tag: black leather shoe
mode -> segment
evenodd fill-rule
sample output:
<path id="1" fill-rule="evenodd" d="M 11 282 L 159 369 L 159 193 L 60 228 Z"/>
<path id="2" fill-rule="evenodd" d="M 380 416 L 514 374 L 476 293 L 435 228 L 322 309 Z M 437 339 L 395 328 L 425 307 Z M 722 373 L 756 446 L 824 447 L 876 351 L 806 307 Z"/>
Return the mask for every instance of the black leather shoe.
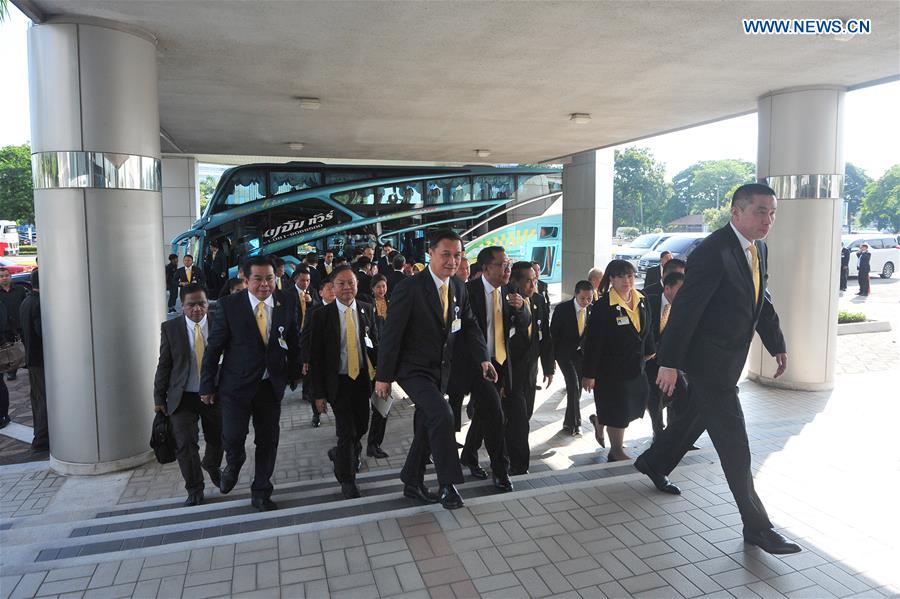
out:
<path id="1" fill-rule="evenodd" d="M 667 477 L 657 473 L 651 469 L 646 463 L 643 456 L 639 456 L 634 463 L 634 467 L 640 472 L 647 476 L 658 490 L 675 495 L 680 495 L 681 491 L 677 486 L 669 481 Z"/>
<path id="2" fill-rule="evenodd" d="M 765 530 L 753 533 L 744 532 L 744 542 L 748 544 L 757 546 L 764 551 L 771 554 L 791 554 L 800 552 L 802 550 L 800 546 L 790 541 L 785 537 L 773 529 L 767 529 Z"/>
<path id="3" fill-rule="evenodd" d="M 331 462 L 335 462 L 336 452 L 336 447 L 331 447 L 327 452 L 328 457 Z"/>
<path id="4" fill-rule="evenodd" d="M 562 430 L 565 433 L 569 435 L 574 435 L 574 427 L 563 425 Z"/>
<path id="5" fill-rule="evenodd" d="M 217 487 L 221 487 L 221 478 L 222 472 L 220 468 L 204 468 L 208 474 L 213 485 Z"/>
<path id="6" fill-rule="evenodd" d="M 316 413 L 315 413 L 312 418 L 312 427 L 315 428 L 319 428 L 320 426 L 320 414 Z"/>
<path id="7" fill-rule="evenodd" d="M 464 505 L 463 499 L 457 490 L 454 485 L 441 485 L 439 493 L 439 500 L 443 507 L 448 510 L 457 509 L 463 507 Z"/>
<path id="8" fill-rule="evenodd" d="M 493 483 L 494 487 L 502 492 L 511 492 L 513 489 L 513 485 L 510 479 L 508 474 L 504 474 L 499 476 L 495 475 L 493 478 Z"/>
<path id="9" fill-rule="evenodd" d="M 355 482 L 346 482 L 341 484 L 341 490 L 344 498 L 348 499 L 352 499 L 361 497 L 361 494 Z"/>
<path id="10" fill-rule="evenodd" d="M 386 452 L 376 445 L 372 445 L 367 447 L 367 456 L 382 459 L 390 457 Z"/>
<path id="11" fill-rule="evenodd" d="M 230 465 L 227 465 L 221 472 L 220 484 L 219 486 L 221 493 L 226 494 L 232 490 L 238 481 L 239 468 L 235 468 Z"/>
<path id="12" fill-rule="evenodd" d="M 277 504 L 269 498 L 253 498 L 251 501 L 251 505 L 260 512 L 277 510 L 278 508 Z"/>
<path id="13" fill-rule="evenodd" d="M 202 490 L 200 490 L 189 494 L 186 500 L 183 505 L 186 507 L 191 507 L 203 504 L 204 502 L 204 494 Z"/>
<path id="14" fill-rule="evenodd" d="M 580 436 L 581 434 L 581 427 L 578 425 L 576 425 L 573 430 L 572 435 L 575 436 Z"/>
<path id="15" fill-rule="evenodd" d="M 440 497 L 427 489 L 423 482 L 417 485 L 404 484 L 403 495 L 408 498 L 415 499 L 430 504 L 440 502 Z"/>
<path id="16" fill-rule="evenodd" d="M 0 417 L 0 428 L 3 428 L 7 426 L 11 421 L 10 417 L 8 415 Z"/>
<path id="17" fill-rule="evenodd" d="M 487 472 L 481 467 L 477 464 L 468 464 L 461 461 L 461 465 L 468 468 L 472 477 L 482 480 L 486 480 L 488 476 Z"/>

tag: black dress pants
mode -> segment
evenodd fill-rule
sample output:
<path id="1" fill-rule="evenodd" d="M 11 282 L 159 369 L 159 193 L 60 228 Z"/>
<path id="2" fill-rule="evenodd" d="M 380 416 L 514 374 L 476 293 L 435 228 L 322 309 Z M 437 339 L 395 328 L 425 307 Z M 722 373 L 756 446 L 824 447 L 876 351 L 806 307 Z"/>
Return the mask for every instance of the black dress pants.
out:
<path id="1" fill-rule="evenodd" d="M 44 367 L 28 366 L 30 389 L 30 398 L 33 420 L 34 434 L 32 444 L 32 448 L 36 450 L 41 450 L 49 448 L 49 435 L 46 396 L 45 374 Z"/>
<path id="2" fill-rule="evenodd" d="M 580 398 L 581 400 L 581 358 L 571 360 L 557 360 L 557 364 L 563 376 L 565 382 L 567 397 L 567 402 L 563 425 L 569 428 L 573 428 L 581 425 Z"/>
<path id="3" fill-rule="evenodd" d="M 167 305 L 170 310 L 174 309 L 176 304 L 177 299 L 179 294 L 179 287 L 175 286 L 170 286 L 167 288 L 168 296 Z"/>
<path id="4" fill-rule="evenodd" d="M 460 458 L 461 462 L 467 465 L 478 464 L 478 452 L 483 442 L 489 454 L 491 467 L 495 477 L 507 474 L 509 465 L 505 439 L 505 417 L 501 405 L 499 391 L 503 382 L 502 377 L 496 384 L 486 380 L 479 373 L 473 381 L 470 402 L 473 406 L 474 414 Z M 501 378 L 505 369 L 495 362 L 494 366 Z"/>
<path id="5" fill-rule="evenodd" d="M 841 267 L 840 276 L 840 290 L 844 292 L 847 288 L 849 269 L 849 267 Z"/>
<path id="6" fill-rule="evenodd" d="M 414 417 L 414 435 L 405 464 L 401 472 L 401 479 L 405 484 L 417 485 L 422 484 L 429 454 L 433 459 L 439 485 L 461 484 L 464 479 L 458 456 L 453 428 L 454 422 L 452 410 L 437 382 L 424 375 L 402 379 L 397 381 L 416 406 Z"/>
<path id="7" fill-rule="evenodd" d="M 870 292 L 870 285 L 869 274 L 871 273 L 868 270 L 864 271 L 860 271 L 858 274 L 859 293 L 864 296 L 868 296 Z"/>
<path id="8" fill-rule="evenodd" d="M 365 378 L 366 374 L 362 372 L 355 380 L 345 375 L 338 375 L 338 397 L 332 405 L 337 441 L 334 463 L 334 474 L 339 483 L 354 482 L 357 475 L 355 465 L 361 450 L 361 440 L 368 430 L 369 416 L 369 384 Z"/>
<path id="9" fill-rule="evenodd" d="M 247 397 L 222 396 L 221 401 L 223 432 L 223 440 L 227 464 L 239 470 L 246 460 L 245 443 L 249 428 L 249 423 L 252 418 L 255 436 L 255 466 L 254 479 L 251 485 L 251 494 L 254 499 L 270 498 L 273 488 L 271 481 L 276 459 L 280 433 L 279 424 L 281 405 L 268 378 L 259 381 L 255 395 Z"/>
<path id="10" fill-rule="evenodd" d="M 518 370 L 522 371 L 522 376 L 516 375 L 507 396 L 501 400 L 504 415 L 506 419 L 505 428 L 505 442 L 508 455 L 510 469 L 521 474 L 529 469 L 530 456 L 529 435 L 530 430 L 529 423 L 531 412 L 533 408 L 535 380 L 537 375 L 537 360 L 530 364 L 517 362 L 516 366 Z M 528 405 L 529 390 L 531 397 L 531 406 Z"/>
<path id="11" fill-rule="evenodd" d="M 652 445 L 642 456 L 650 468 L 659 474 L 668 475 L 677 465 L 705 429 L 708 433 L 720 458 L 725 476 L 741 515 L 745 532 L 756 532 L 772 528 L 772 524 L 760 499 L 755 491 L 751 469 L 751 457 L 744 419 L 736 387 L 721 388 L 692 376 L 686 394 L 675 401 L 684 401 L 683 407 L 671 413 L 669 424 L 655 439 Z"/>
<path id="12" fill-rule="evenodd" d="M 380 447 L 384 439 L 386 428 L 387 418 L 382 416 L 373 406 L 371 409 L 371 423 L 370 421 L 367 443 L 368 447 Z"/>
<path id="13" fill-rule="evenodd" d="M 204 490 L 204 481 L 202 469 L 213 470 L 220 468 L 223 455 L 222 438 L 222 414 L 218 404 L 207 405 L 201 402 L 198 393 L 184 392 L 176 410 L 169 416 L 176 444 L 176 456 L 185 484 L 185 489 L 190 493 Z M 199 456 L 199 438 L 198 419 L 202 426 L 206 447 L 202 462 Z"/>
<path id="14" fill-rule="evenodd" d="M 458 432 L 461 430 L 462 418 L 461 416 L 462 412 L 462 406 L 464 398 L 464 394 L 460 393 L 449 393 L 449 403 L 453 411 L 455 431 Z"/>
<path id="15" fill-rule="evenodd" d="M 534 363 L 529 365 L 527 376 L 527 380 L 523 389 L 525 400 L 527 420 L 530 420 L 533 414 L 536 395 L 537 386 L 536 386 L 538 374 L 538 362 L 536 357 Z"/>

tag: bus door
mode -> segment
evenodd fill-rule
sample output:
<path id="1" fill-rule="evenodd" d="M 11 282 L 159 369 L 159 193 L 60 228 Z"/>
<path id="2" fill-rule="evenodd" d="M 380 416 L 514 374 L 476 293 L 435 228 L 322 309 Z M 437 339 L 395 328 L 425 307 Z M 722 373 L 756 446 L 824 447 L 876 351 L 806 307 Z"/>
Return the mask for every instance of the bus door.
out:
<path id="1" fill-rule="evenodd" d="M 538 245 L 532 247 L 531 261 L 539 264 L 541 269 L 540 273 L 540 277 L 549 279 L 553 277 L 556 260 L 556 247 L 551 245 L 542 246 Z"/>

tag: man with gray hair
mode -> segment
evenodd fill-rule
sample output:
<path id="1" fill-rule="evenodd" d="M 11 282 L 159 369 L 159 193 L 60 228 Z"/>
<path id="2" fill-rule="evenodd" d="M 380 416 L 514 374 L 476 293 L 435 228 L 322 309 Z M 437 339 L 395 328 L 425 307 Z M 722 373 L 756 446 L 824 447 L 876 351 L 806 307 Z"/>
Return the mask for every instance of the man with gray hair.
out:
<path id="1" fill-rule="evenodd" d="M 599 286 L 604 274 L 603 269 L 595 267 L 588 272 L 587 279 L 590 283 L 592 288 L 592 303 L 598 300 L 600 296 Z"/>

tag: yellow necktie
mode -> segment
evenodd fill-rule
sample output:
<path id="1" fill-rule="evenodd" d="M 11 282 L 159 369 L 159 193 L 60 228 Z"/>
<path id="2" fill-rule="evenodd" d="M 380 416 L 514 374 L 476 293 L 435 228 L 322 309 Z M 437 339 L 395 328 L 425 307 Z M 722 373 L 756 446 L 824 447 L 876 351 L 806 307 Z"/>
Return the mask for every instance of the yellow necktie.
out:
<path id="1" fill-rule="evenodd" d="M 442 307 L 443 321 L 445 325 L 447 321 L 448 311 L 448 286 L 444 283 L 440 288 L 440 299 Z"/>
<path id="2" fill-rule="evenodd" d="M 192 269 L 187 269 L 186 267 L 186 274 L 187 282 L 190 283 L 192 278 Z"/>
<path id="3" fill-rule="evenodd" d="M 265 345 L 268 346 L 268 336 L 267 315 L 264 302 L 258 302 L 255 313 L 257 324 L 261 337 Z"/>
<path id="4" fill-rule="evenodd" d="M 282 279 L 279 277 L 277 277 L 276 280 L 276 286 L 278 290 L 282 290 Z"/>
<path id="5" fill-rule="evenodd" d="M 332 273 L 333 267 L 332 265 L 325 265 L 326 274 L 329 275 Z"/>
<path id="6" fill-rule="evenodd" d="M 596 290 L 594 290 L 593 293 L 593 301 L 597 301 L 599 298 L 599 292 Z"/>
<path id="7" fill-rule="evenodd" d="M 578 333 L 579 337 L 583 335 L 585 327 L 585 323 L 586 309 L 581 309 L 578 313 L 577 319 L 577 323 Z"/>
<path id="8" fill-rule="evenodd" d="M 529 323 L 527 331 L 528 331 L 528 338 L 530 342 L 532 338 L 532 337 L 534 318 L 534 306 L 530 305 L 531 316 L 532 318 L 530 322 Z"/>
<path id="9" fill-rule="evenodd" d="M 205 342 L 202 333 L 201 326 L 199 323 L 195 323 L 194 328 L 194 352 L 197 365 L 198 377 L 201 371 L 205 347 Z"/>
<path id="10" fill-rule="evenodd" d="M 755 293 L 754 298 L 754 304 L 758 303 L 761 283 L 760 278 L 760 269 L 758 251 L 755 242 L 751 242 L 749 249 L 752 260 L 752 273 Z"/>
<path id="11" fill-rule="evenodd" d="M 660 321 L 660 333 L 664 330 L 667 324 L 669 317 L 671 306 L 671 304 L 666 304 L 662 310 Z"/>
<path id="12" fill-rule="evenodd" d="M 496 359 L 499 364 L 503 365 L 507 359 L 505 345 L 503 315 L 500 295 L 501 291 L 500 288 L 495 288 L 493 292 L 494 299 L 493 318 L 494 332 L 495 354 Z"/>
<path id="13" fill-rule="evenodd" d="M 301 316 L 301 321 L 300 328 L 302 329 L 304 324 L 307 311 L 307 307 L 306 296 L 305 292 L 303 292 L 299 295 Z"/>
<path id="14" fill-rule="evenodd" d="M 348 364 L 348 376 L 354 380 L 359 376 L 360 369 L 359 356 L 359 346 L 355 322 L 350 308 L 345 311 L 346 341 Z"/>

